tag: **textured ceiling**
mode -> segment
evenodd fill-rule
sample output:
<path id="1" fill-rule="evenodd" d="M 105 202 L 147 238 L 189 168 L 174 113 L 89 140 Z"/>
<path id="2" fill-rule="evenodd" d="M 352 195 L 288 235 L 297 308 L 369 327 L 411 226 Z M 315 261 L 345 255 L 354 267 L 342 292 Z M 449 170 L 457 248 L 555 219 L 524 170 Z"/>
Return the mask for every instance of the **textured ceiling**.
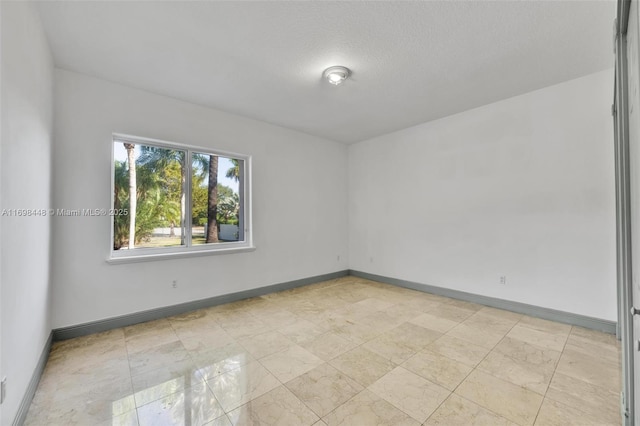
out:
<path id="1" fill-rule="evenodd" d="M 612 67 L 612 31 L 615 1 L 435 1 L 413 2 L 141 2 L 65 2 L 51 1 L 38 4 L 57 66 L 283 126 L 338 141 L 352 143 Z M 352 77 L 340 86 L 331 86 L 321 79 L 322 70 L 331 65 L 345 65 L 353 71 Z"/>

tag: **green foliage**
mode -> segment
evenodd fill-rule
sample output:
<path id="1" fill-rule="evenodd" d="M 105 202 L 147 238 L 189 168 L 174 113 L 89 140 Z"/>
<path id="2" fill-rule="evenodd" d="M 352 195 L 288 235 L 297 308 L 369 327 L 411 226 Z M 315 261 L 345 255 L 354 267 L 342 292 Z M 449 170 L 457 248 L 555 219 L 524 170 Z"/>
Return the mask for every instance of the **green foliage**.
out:
<path id="1" fill-rule="evenodd" d="M 152 147 L 142 146 L 140 156 L 136 161 L 136 184 L 137 200 L 135 230 L 135 244 L 149 240 L 152 235 L 154 228 L 163 227 L 179 226 L 181 218 L 181 200 L 183 188 L 182 163 L 184 152 L 174 151 Z M 130 204 L 129 199 L 129 178 L 127 162 L 123 161 L 114 161 L 114 208 L 128 209 Z M 128 245 L 130 215 L 119 215 L 114 217 L 114 251 Z"/>
<path id="2" fill-rule="evenodd" d="M 124 209 L 129 210 L 129 195 L 128 191 L 129 181 L 128 171 L 126 165 L 126 161 L 114 161 L 114 209 Z M 114 251 L 128 244 L 129 234 L 129 215 L 116 215 L 114 218 Z"/>
<path id="3" fill-rule="evenodd" d="M 180 226 L 182 208 L 181 204 L 185 183 L 184 166 L 185 152 L 181 151 L 141 145 L 140 154 L 136 162 L 137 183 L 136 181 L 137 200 L 135 234 L 136 244 L 149 240 L 152 235 L 154 228 Z M 208 166 L 209 156 L 197 154 L 194 157 L 192 178 L 192 225 L 202 226 L 208 223 Z M 239 224 L 239 195 L 227 186 L 217 184 L 217 224 Z M 115 161 L 114 162 L 114 209 L 129 209 L 129 178 L 127 161 Z M 129 215 L 119 215 L 114 217 L 114 251 L 127 246 L 129 238 Z M 227 177 L 239 179 L 239 167 L 238 160 L 231 160 L 235 165 L 226 172 Z"/>
<path id="4" fill-rule="evenodd" d="M 232 162 L 233 166 L 226 171 L 226 177 L 232 179 L 233 179 L 237 182 L 239 182 L 240 178 L 240 171 L 239 160 L 231 158 L 230 161 Z"/>
<path id="5" fill-rule="evenodd" d="M 238 224 L 239 200 L 238 194 L 234 193 L 232 189 L 224 185 L 218 184 L 218 207 L 217 222 L 220 224 Z M 192 197 L 193 201 L 192 210 L 192 224 L 195 226 L 204 226 L 208 220 L 208 208 L 207 204 L 208 200 L 208 190 L 206 182 L 202 179 L 199 183 L 195 181 L 192 190 Z"/>

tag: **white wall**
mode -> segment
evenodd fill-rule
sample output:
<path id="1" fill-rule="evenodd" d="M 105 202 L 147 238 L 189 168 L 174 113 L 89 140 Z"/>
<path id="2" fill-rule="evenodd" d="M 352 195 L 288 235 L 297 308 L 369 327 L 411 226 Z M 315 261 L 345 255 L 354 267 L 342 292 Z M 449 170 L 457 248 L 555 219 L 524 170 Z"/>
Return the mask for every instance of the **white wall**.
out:
<path id="1" fill-rule="evenodd" d="M 53 224 L 53 327 L 57 328 L 239 291 L 347 269 L 347 146 L 264 123 L 202 107 L 63 70 L 56 70 L 55 110 L 56 118 L 53 194 L 56 208 L 108 208 L 110 201 L 110 161 L 112 132 L 118 132 L 253 155 L 253 220 L 255 252 L 119 265 L 105 263 L 110 247 L 110 219 L 105 217 L 55 217 Z M 172 279 L 178 279 L 178 288 L 171 287 Z M 288 232 L 281 232 L 283 223 L 287 223 Z"/>
<path id="2" fill-rule="evenodd" d="M 1 204 L 3 209 L 47 209 L 50 205 L 50 190 L 52 126 L 53 63 L 38 15 L 31 2 L 1 2 L 1 29 L 1 111 L 2 115 L 1 152 Z M 7 398 L 3 406 L 1 424 L 12 424 L 19 406 L 50 332 L 50 219 L 46 217 L 12 217 L 2 216 L 0 220 L 2 230 L 0 268 L 2 288 L 1 313 L 1 337 L 2 341 L 1 370 L 7 377 Z"/>
<path id="3" fill-rule="evenodd" d="M 349 149 L 349 236 L 351 269 L 616 321 L 615 215 L 613 131 L 610 107 L 613 97 L 613 71 L 608 70 L 353 145 Z M 499 284 L 499 275 L 507 275 L 507 285 Z"/>

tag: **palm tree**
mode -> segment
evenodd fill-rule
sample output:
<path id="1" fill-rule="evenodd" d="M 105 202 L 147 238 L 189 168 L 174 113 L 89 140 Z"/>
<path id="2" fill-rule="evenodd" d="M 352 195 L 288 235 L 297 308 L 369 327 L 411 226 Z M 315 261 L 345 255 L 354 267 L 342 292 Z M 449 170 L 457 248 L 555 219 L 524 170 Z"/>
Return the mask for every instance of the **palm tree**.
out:
<path id="1" fill-rule="evenodd" d="M 209 168 L 208 191 L 208 213 L 207 228 L 206 243 L 217 243 L 219 240 L 217 225 L 217 201 L 218 197 L 217 190 L 218 156 L 210 155 L 209 158 Z"/>
<path id="2" fill-rule="evenodd" d="M 118 161 L 116 160 L 114 164 L 114 210 L 124 209 L 129 210 L 129 183 L 127 167 L 125 161 Z M 114 250 L 118 250 L 127 244 L 129 233 L 129 219 L 128 215 L 115 215 L 113 224 L 114 228 L 114 237 L 113 246 Z"/>
<path id="3" fill-rule="evenodd" d="M 237 182 L 239 182 L 240 178 L 240 171 L 239 160 L 233 158 L 229 160 L 232 162 L 233 166 L 226 171 L 226 177 L 232 179 L 233 179 Z"/>
<path id="4" fill-rule="evenodd" d="M 137 204 L 136 181 L 135 147 L 135 145 L 130 143 L 124 143 L 124 146 L 127 152 L 129 175 L 129 204 L 130 208 L 129 213 L 129 236 L 128 249 L 134 249 L 135 245 L 135 240 L 136 210 Z"/>
<path id="5" fill-rule="evenodd" d="M 215 243 L 219 242 L 217 217 L 218 187 L 218 182 L 217 178 L 218 172 L 218 156 L 198 154 L 193 153 L 193 162 L 199 166 L 197 168 L 201 174 L 208 177 L 207 194 L 207 228 L 205 238 L 205 243 Z M 196 167 L 193 168 L 195 173 Z"/>
<path id="6" fill-rule="evenodd" d="M 157 172 L 163 174 L 172 163 L 178 163 L 180 167 L 180 213 L 181 241 L 181 245 L 185 245 L 185 234 L 184 229 L 186 198 L 185 200 L 186 169 L 184 165 L 185 151 L 173 150 L 151 146 L 142 146 L 141 148 L 141 154 L 139 160 L 140 163 L 148 166 Z M 175 235 L 174 230 L 175 221 L 171 220 L 171 236 Z"/>

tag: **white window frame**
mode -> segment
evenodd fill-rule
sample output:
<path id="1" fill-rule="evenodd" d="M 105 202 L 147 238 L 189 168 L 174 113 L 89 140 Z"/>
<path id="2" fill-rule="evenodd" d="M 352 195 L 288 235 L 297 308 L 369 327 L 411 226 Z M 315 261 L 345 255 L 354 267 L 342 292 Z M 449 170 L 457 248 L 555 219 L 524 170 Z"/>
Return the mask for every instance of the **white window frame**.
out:
<path id="1" fill-rule="evenodd" d="M 114 195 L 115 176 L 114 163 L 114 148 L 116 142 L 128 142 L 133 144 L 185 151 L 185 172 L 187 177 L 186 181 L 185 196 L 186 201 L 185 210 L 185 246 L 149 248 L 137 248 L 133 250 L 113 250 L 114 226 L 114 217 L 110 216 L 110 252 L 107 262 L 112 264 L 150 261 L 188 257 L 246 252 L 255 250 L 252 234 L 251 183 L 252 157 L 248 155 L 191 145 L 123 134 L 113 133 L 111 140 L 111 175 L 110 208 L 113 209 L 115 200 Z M 243 241 L 206 244 L 191 246 L 192 218 L 191 180 L 192 170 L 192 153 L 220 156 L 237 159 L 243 161 L 242 174 L 240 190 L 240 220 L 239 225 L 244 237 Z"/>

